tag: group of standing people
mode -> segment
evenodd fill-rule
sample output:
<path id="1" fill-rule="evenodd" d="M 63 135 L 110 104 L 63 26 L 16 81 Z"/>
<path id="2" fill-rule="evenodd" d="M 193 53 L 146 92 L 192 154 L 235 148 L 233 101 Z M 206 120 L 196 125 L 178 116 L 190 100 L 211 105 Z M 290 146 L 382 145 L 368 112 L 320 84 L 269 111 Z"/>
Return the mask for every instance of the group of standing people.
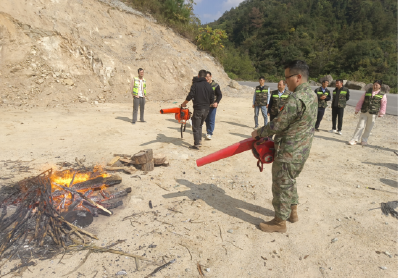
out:
<path id="1" fill-rule="evenodd" d="M 205 121 L 206 123 L 207 133 L 206 138 L 211 141 L 215 125 L 215 120 L 217 108 L 219 103 L 222 98 L 222 93 L 219 84 L 212 80 L 212 76 L 211 72 L 204 70 L 200 70 L 197 77 L 193 77 L 190 91 L 185 100 L 181 105 L 181 107 L 185 107 L 189 101 L 193 100 L 192 130 L 193 131 L 194 143 L 190 148 L 191 149 L 199 150 L 202 144 L 202 127 Z"/>
<path id="2" fill-rule="evenodd" d="M 364 146 L 368 144 L 367 142 L 377 116 L 382 117 L 386 112 L 387 99 L 385 93 L 381 91 L 382 80 L 376 80 L 373 84 L 372 88 L 369 88 L 362 96 L 358 102 L 355 109 L 355 114 L 357 114 L 361 111 L 359 122 L 352 138 L 348 143 L 350 145 L 356 145 L 358 141 Z M 343 80 L 338 79 L 335 84 L 336 86 L 332 93 L 332 98 L 327 87 L 329 83 L 328 80 L 324 80 L 321 87 L 315 90 L 318 100 L 318 113 L 315 127 L 315 131 L 319 131 L 320 123 L 325 113 L 325 109 L 328 105 L 327 102 L 332 100 L 331 109 L 332 107 L 332 128 L 329 132 L 342 135 L 342 130 L 344 111 L 346 104 L 350 97 L 349 89 L 343 86 Z"/>
<path id="3" fill-rule="evenodd" d="M 207 133 L 206 138 L 211 141 L 215 125 L 216 112 L 219 103 L 222 98 L 222 93 L 219 84 L 212 79 L 212 75 L 210 71 L 200 70 L 197 77 L 193 78 L 190 91 L 186 99 L 181 106 L 184 108 L 189 101 L 193 100 L 193 108 L 192 125 L 194 140 L 194 144 L 189 148 L 194 149 L 198 149 L 202 144 L 202 127 L 205 121 L 206 123 Z M 147 94 L 146 85 L 146 81 L 144 78 L 144 69 L 140 68 L 138 70 L 138 76 L 133 78 L 131 82 L 130 91 L 133 97 L 133 107 L 132 124 L 136 124 L 139 108 L 140 110 L 140 122 L 145 122 L 144 117 L 144 110 Z"/>
<path id="4" fill-rule="evenodd" d="M 261 109 L 264 120 L 264 127 L 268 122 L 268 115 L 271 121 L 277 116 L 282 106 L 286 103 L 287 99 L 290 94 L 289 90 L 285 89 L 285 83 L 282 79 L 278 83 L 278 89 L 271 92 L 269 87 L 265 85 L 265 79 L 262 75 L 259 79 L 260 85 L 256 87 L 253 99 L 254 117 L 255 125 L 254 129 L 258 129 L 258 122 L 259 112 Z"/>
<path id="5" fill-rule="evenodd" d="M 386 112 L 386 105 L 387 101 L 386 96 L 381 90 L 382 80 L 376 80 L 373 84 L 372 88 L 369 88 L 363 95 L 358 102 L 355 109 L 355 114 L 361 113 L 359 122 L 352 138 L 348 143 L 350 145 L 356 145 L 358 141 L 364 146 L 368 144 L 367 141 L 377 117 L 382 117 Z M 321 86 L 314 91 L 317 96 L 318 106 L 317 119 L 315 125 L 315 131 L 320 132 L 319 127 L 328 106 L 328 101 L 332 101 L 331 105 L 332 111 L 332 129 L 328 131 L 342 136 L 343 117 L 346 104 L 350 97 L 349 89 L 343 86 L 343 79 L 336 79 L 335 88 L 332 92 L 332 97 L 328 88 L 329 82 L 327 79 L 322 81 Z M 271 92 L 269 87 L 265 85 L 265 78 L 260 76 L 259 81 L 260 85 L 256 87 L 253 99 L 254 117 L 255 125 L 254 129 L 258 129 L 258 122 L 259 112 L 261 109 L 264 120 L 264 127 L 268 122 L 268 115 L 271 121 L 277 116 L 282 106 L 286 104 L 287 99 L 291 92 L 285 88 L 285 83 L 282 79 L 278 83 L 278 89 Z"/>
<path id="6" fill-rule="evenodd" d="M 285 65 L 285 81 L 281 80 L 278 83 L 278 89 L 271 92 L 269 87 L 265 85 L 265 77 L 258 78 L 260 85 L 256 87 L 253 99 L 255 129 L 251 135 L 254 139 L 261 137 L 274 138 L 275 156 L 272 166 L 272 182 L 273 206 L 276 214 L 271 221 L 265 222 L 259 224 L 260 229 L 265 232 L 286 232 L 286 221 L 294 223 L 299 220 L 297 212 L 298 196 L 297 192 L 296 179 L 301 172 L 309 155 L 315 131 L 319 131 L 319 127 L 329 101 L 332 101 L 332 127 L 330 131 L 341 135 L 343 120 L 344 109 L 350 96 L 349 90 L 343 86 L 343 79 L 336 80 L 336 87 L 331 94 L 327 87 L 329 82 L 324 80 L 321 87 L 313 91 L 308 83 L 309 68 L 305 61 L 295 60 Z M 211 73 L 204 70 L 200 70 L 197 77 L 193 78 L 190 91 L 181 107 L 185 107 L 189 101 L 193 100 L 192 126 L 194 139 L 194 145 L 189 148 L 198 150 L 202 141 L 202 125 L 206 120 L 207 130 L 207 139 L 211 139 L 215 124 L 215 117 L 217 108 L 222 96 L 219 86 L 212 78 Z M 365 145 L 376 118 L 384 115 L 386 110 L 386 95 L 381 91 L 382 81 L 377 79 L 371 88 L 367 90 L 357 104 L 355 111 L 356 115 L 361 111 L 360 119 L 353 137 L 348 143 L 354 145 L 361 140 L 361 144 Z M 143 114 L 146 92 L 146 83 L 143 77 L 144 70 L 138 69 L 139 77 L 132 80 L 131 89 L 134 99 L 134 113 L 132 123 L 136 122 L 139 105 L 141 110 L 140 120 L 144 121 Z M 258 129 L 258 117 L 260 109 L 264 118 L 264 125 Z M 288 89 L 284 89 L 286 82 Z"/>

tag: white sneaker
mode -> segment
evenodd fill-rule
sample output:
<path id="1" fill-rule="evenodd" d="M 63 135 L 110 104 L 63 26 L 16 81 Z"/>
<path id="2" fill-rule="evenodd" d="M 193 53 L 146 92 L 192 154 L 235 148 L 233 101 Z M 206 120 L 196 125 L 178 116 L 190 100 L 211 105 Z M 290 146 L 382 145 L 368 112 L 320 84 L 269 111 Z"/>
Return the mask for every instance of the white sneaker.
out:
<path id="1" fill-rule="evenodd" d="M 329 130 L 329 133 L 336 133 L 338 131 L 331 129 L 333 130 Z"/>
<path id="2" fill-rule="evenodd" d="M 341 131 L 337 131 L 337 133 L 338 135 L 342 135 L 342 132 Z"/>
<path id="3" fill-rule="evenodd" d="M 357 141 L 353 140 L 352 140 L 348 142 L 348 145 L 356 145 L 357 143 Z"/>
<path id="4" fill-rule="evenodd" d="M 191 126 L 192 126 L 192 120 L 190 119 L 185 122 Z"/>
<path id="5" fill-rule="evenodd" d="M 212 135 L 208 134 L 206 135 L 206 139 L 211 140 L 212 139 Z"/>

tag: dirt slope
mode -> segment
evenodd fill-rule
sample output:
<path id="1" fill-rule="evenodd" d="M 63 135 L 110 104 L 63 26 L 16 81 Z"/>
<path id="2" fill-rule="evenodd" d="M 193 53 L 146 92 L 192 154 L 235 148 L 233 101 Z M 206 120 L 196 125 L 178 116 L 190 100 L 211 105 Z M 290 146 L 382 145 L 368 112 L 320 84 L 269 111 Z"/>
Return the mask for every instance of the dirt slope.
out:
<path id="1" fill-rule="evenodd" d="M 164 100 L 182 96 L 188 92 L 192 78 L 201 69 L 210 70 L 224 92 L 236 93 L 236 89 L 226 87 L 230 81 L 223 69 L 210 55 L 199 51 L 195 45 L 175 33 L 170 29 L 157 24 L 155 20 L 136 11 L 115 0 L 32 0 L 28 1 L 16 0 L 1 0 L 0 7 L 0 84 L 2 89 L 0 93 L 0 105 L 25 108 L 35 106 L 63 106 L 78 102 L 117 102 L 132 101 L 128 91 L 130 79 L 136 75 L 139 67 L 144 68 L 148 84 L 149 100 Z"/>

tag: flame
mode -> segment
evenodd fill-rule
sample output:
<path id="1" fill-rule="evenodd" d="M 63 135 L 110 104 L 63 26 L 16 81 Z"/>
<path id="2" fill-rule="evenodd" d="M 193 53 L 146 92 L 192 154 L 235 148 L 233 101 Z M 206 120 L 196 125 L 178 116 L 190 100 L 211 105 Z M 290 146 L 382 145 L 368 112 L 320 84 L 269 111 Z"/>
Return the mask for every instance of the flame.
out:
<path id="1" fill-rule="evenodd" d="M 93 172 L 79 173 L 77 171 L 71 170 L 67 170 L 60 172 L 55 172 L 50 178 L 50 179 L 52 183 L 52 189 L 53 193 L 56 190 L 61 189 L 55 185 L 54 184 L 54 183 L 62 185 L 66 187 L 72 186 L 72 185 L 86 181 L 90 179 L 93 179 L 99 177 L 109 177 L 110 175 L 106 173 L 103 172 L 101 167 L 99 166 L 94 168 Z M 71 182 L 75 173 L 75 177 L 72 184 L 71 183 Z"/>

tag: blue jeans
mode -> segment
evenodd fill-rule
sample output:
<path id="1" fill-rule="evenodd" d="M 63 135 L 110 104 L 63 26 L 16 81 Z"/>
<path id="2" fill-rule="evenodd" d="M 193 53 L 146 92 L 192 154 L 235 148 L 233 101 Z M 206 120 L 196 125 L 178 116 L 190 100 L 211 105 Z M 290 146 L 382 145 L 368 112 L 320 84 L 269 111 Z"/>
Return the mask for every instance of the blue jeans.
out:
<path id="1" fill-rule="evenodd" d="M 213 133 L 215 125 L 215 119 L 217 108 L 215 107 L 210 107 L 209 110 L 207 117 L 205 121 L 206 122 L 207 134 L 213 135 Z"/>
<path id="2" fill-rule="evenodd" d="M 268 121 L 268 114 L 266 106 L 255 106 L 254 109 L 254 113 L 255 127 L 258 127 L 258 122 L 259 110 L 261 109 L 264 120 L 264 125 L 267 125 Z"/>

